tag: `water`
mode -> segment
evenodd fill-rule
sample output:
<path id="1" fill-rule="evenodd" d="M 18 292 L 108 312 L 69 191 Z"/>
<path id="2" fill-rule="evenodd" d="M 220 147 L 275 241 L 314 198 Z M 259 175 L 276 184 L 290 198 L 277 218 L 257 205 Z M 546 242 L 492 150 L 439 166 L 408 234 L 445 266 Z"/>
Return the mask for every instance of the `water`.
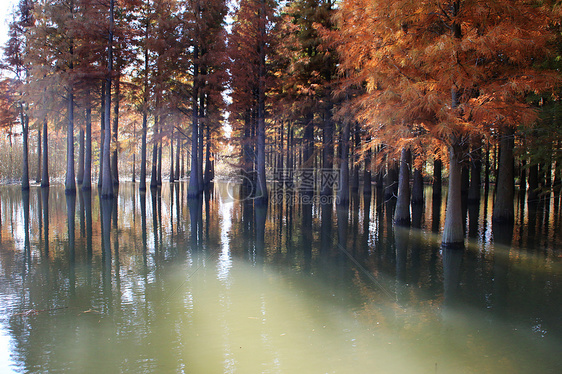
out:
<path id="1" fill-rule="evenodd" d="M 534 204 L 517 204 L 517 224 L 506 233 L 490 227 L 491 199 L 468 208 L 467 247 L 465 251 L 441 251 L 438 233 L 444 218 L 444 204 L 430 204 L 413 212 L 414 230 L 392 229 L 391 204 L 374 195 L 370 201 L 356 200 L 348 210 L 312 205 L 271 205 L 267 211 L 235 200 L 231 185 L 218 184 L 210 198 L 194 204 L 185 200 L 186 185 L 163 186 L 161 193 L 141 195 L 134 184 L 122 184 L 116 204 L 100 204 L 96 193 L 67 198 L 62 188 L 51 187 L 47 193 L 33 187 L 28 198 L 16 187 L 0 187 L 0 373 L 32 373 L 55 372 L 82 373 L 446 373 L 559 373 L 562 367 L 562 268 L 559 208 L 551 201 Z"/>

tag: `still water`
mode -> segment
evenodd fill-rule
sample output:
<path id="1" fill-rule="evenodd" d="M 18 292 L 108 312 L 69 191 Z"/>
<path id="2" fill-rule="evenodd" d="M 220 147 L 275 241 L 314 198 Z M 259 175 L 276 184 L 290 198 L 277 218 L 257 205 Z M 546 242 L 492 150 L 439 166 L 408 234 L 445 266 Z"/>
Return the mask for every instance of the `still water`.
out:
<path id="1" fill-rule="evenodd" d="M 122 183 L 115 203 L 101 202 L 96 193 L 66 197 L 62 188 L 32 189 L 27 196 L 17 187 L 0 187 L 0 373 L 427 373 L 559 373 L 562 368 L 562 237 L 559 207 L 549 199 L 538 203 L 517 203 L 517 222 L 513 228 L 491 230 L 491 197 L 467 208 L 467 248 L 463 251 L 441 251 L 438 234 L 444 219 L 444 203 L 432 202 L 428 192 L 426 207 L 413 209 L 413 229 L 392 229 L 392 204 L 375 194 L 370 199 L 356 198 L 347 209 L 295 203 L 272 204 L 267 208 L 254 208 L 251 203 L 238 201 L 232 185 L 216 184 L 210 196 L 200 202 L 187 203 L 184 184 L 166 185 L 158 193 L 139 194 L 137 185 Z"/>

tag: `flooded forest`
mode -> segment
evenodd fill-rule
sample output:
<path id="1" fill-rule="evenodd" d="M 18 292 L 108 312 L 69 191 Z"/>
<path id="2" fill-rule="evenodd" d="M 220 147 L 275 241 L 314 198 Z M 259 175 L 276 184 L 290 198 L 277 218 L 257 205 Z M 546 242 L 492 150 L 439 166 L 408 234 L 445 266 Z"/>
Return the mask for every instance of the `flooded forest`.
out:
<path id="1" fill-rule="evenodd" d="M 161 0 L 14 0 L 0 64 L 0 372 L 143 373 L 348 373 L 557 373 L 561 370 L 562 328 L 562 136 L 560 94 L 561 7 L 554 1 L 423 2 L 364 0 Z"/>

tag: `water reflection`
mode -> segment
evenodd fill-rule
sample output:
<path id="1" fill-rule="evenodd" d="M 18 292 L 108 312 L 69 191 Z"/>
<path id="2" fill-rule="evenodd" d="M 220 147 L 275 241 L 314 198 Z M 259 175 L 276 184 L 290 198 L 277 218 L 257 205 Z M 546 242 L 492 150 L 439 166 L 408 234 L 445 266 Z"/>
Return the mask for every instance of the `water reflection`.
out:
<path id="1" fill-rule="evenodd" d="M 462 251 L 440 249 L 438 236 L 432 230 L 441 226 L 443 204 L 436 199 L 426 208 L 412 205 L 412 229 L 392 227 L 393 199 L 385 200 L 382 188 L 369 195 L 352 195 L 349 207 L 289 202 L 256 207 L 251 200 L 236 202 L 220 183 L 200 199 L 185 199 L 185 187 L 181 182 L 140 194 L 132 184 L 122 184 L 115 200 L 101 200 L 95 191 L 66 196 L 62 188 L 37 189 L 26 195 L 17 188 L 0 188 L 0 339 L 8 339 L 11 358 L 11 370 L 18 372 L 66 371 L 71 372 L 357 372 L 458 372 L 556 372 L 560 366 L 562 299 L 560 239 L 553 229 L 559 219 L 554 201 L 525 203 L 515 226 L 488 226 L 491 206 L 483 195 L 480 204 L 468 204 L 467 248 Z"/>

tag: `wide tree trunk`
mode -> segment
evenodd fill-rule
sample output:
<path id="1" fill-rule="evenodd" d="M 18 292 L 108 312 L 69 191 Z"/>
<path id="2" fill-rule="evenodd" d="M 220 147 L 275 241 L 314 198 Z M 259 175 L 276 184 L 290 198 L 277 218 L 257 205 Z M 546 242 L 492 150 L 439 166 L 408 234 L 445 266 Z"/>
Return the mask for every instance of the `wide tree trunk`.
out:
<path id="1" fill-rule="evenodd" d="M 48 122 L 46 118 L 44 118 L 43 123 L 43 131 L 42 135 L 43 139 L 42 138 L 43 146 L 43 157 L 42 162 L 43 162 L 41 182 L 41 187 L 48 187 L 50 183 L 49 173 L 48 158 L 49 160 L 48 153 L 49 155 L 48 148 Z"/>
<path id="2" fill-rule="evenodd" d="M 463 221 L 461 199 L 461 165 L 462 147 L 455 143 L 449 147 L 450 158 L 449 179 L 445 222 L 442 240 L 442 246 L 447 248 L 464 247 L 464 242 Z"/>
<path id="3" fill-rule="evenodd" d="M 72 84 L 68 90 L 68 110 L 67 115 L 68 115 L 67 138 L 67 166 L 66 170 L 65 193 L 68 194 L 75 193 L 76 188 L 75 184 L 74 153 L 74 94 Z"/>
<path id="4" fill-rule="evenodd" d="M 394 224 L 398 226 L 409 226 L 411 221 L 410 214 L 410 166 L 411 152 L 409 148 L 403 148 L 401 152 L 399 175 L 399 181 L 397 201 L 394 214 Z"/>
<path id="5" fill-rule="evenodd" d="M 87 191 L 91 190 L 92 174 L 92 133 L 91 110 L 91 102 L 89 99 L 89 91 L 87 94 L 88 100 L 86 105 L 86 125 L 84 161 L 84 171 L 82 185 L 82 190 Z"/>
<path id="6" fill-rule="evenodd" d="M 513 153 L 514 142 L 513 137 L 513 128 L 507 128 L 502 132 L 500 144 L 500 155 L 498 175 L 494 208 L 493 213 L 493 223 L 513 223 L 514 219 L 514 176 Z"/>

